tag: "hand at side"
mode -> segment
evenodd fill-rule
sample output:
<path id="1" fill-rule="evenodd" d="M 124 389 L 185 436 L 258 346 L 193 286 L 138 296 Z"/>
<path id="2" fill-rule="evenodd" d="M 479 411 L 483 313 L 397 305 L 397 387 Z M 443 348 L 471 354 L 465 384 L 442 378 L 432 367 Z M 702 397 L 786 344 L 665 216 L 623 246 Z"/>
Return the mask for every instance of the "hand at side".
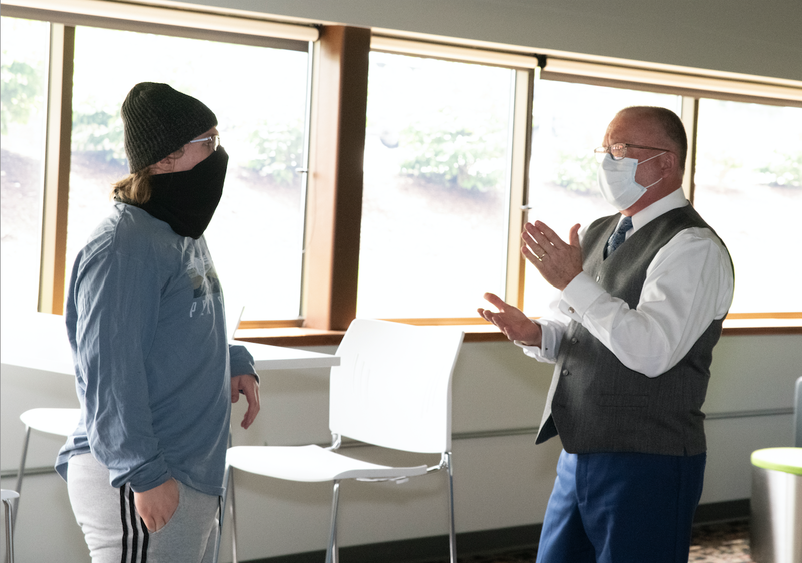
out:
<path id="1" fill-rule="evenodd" d="M 241 392 L 244 395 L 248 403 L 248 407 L 240 426 L 246 429 L 252 424 L 260 410 L 260 401 L 259 384 L 255 376 L 246 373 L 246 375 L 231 376 L 231 403 L 237 403 Z"/>

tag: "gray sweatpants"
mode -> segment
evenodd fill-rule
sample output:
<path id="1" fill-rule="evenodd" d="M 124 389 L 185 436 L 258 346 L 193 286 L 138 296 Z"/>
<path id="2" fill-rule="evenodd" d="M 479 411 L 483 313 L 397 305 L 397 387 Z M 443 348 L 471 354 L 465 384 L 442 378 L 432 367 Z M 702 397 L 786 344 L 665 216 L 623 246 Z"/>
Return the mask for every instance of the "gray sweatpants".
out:
<path id="1" fill-rule="evenodd" d="M 109 483 L 109 471 L 89 453 L 70 458 L 68 473 L 68 488 L 71 504 L 77 521 L 83 530 L 93 563 L 211 563 L 216 547 L 219 497 L 202 493 L 179 482 L 179 505 L 169 522 L 157 532 L 149 532 L 136 511 L 130 486 L 126 485 L 121 488 L 113 488 Z"/>

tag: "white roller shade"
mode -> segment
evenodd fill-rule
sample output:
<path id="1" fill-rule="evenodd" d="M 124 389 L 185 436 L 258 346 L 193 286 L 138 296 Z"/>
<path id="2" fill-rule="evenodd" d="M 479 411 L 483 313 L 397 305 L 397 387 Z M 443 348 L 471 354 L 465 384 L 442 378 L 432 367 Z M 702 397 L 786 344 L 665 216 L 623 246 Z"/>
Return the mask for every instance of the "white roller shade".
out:
<path id="1" fill-rule="evenodd" d="M 659 90 L 698 96 L 720 96 L 772 103 L 787 103 L 791 105 L 802 105 L 802 82 L 768 77 L 752 76 L 636 61 L 630 61 L 549 50 L 527 53 L 513 45 L 508 52 L 496 44 L 489 46 L 462 40 L 457 44 L 435 41 L 430 37 L 424 39 L 400 37 L 391 34 L 386 30 L 376 31 L 371 40 L 371 48 L 378 51 L 522 69 L 533 69 L 538 67 L 538 55 L 544 55 L 548 58 L 541 74 L 541 78 L 594 83 L 603 83 L 625 87 L 651 86 Z"/>
<path id="2" fill-rule="evenodd" d="M 177 28 L 200 29 L 217 32 L 259 37 L 266 37 L 306 42 L 317 40 L 319 35 L 317 27 L 278 22 L 254 18 L 209 13 L 182 7 L 168 8 L 98 0 L 3 0 L 3 15 L 7 16 L 40 19 L 68 24 L 77 24 L 84 23 L 83 18 L 91 18 L 94 24 L 103 23 L 110 27 L 118 27 L 121 21 L 133 22 Z"/>

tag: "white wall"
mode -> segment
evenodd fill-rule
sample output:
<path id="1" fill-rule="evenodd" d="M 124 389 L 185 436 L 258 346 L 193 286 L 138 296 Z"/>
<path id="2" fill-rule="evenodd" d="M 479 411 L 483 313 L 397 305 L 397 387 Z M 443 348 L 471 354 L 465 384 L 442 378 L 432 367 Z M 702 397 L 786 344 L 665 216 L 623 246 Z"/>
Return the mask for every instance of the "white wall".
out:
<path id="1" fill-rule="evenodd" d="M 179 2 L 221 7 L 359 26 L 385 28 L 529 47 L 541 50 L 555 50 L 797 80 L 802 80 L 802 66 L 798 62 L 802 51 L 802 3 L 797 0 L 706 0 L 702 2 L 676 2 L 661 0 L 592 2 L 587 0 L 341 0 L 334 2 L 327 0 L 179 0 Z"/>
<path id="2" fill-rule="evenodd" d="M 474 531 L 541 523 L 560 447 L 558 439 L 536 447 L 533 435 L 462 438 L 454 441 L 457 532 Z M 549 367 L 529 360 L 510 343 L 465 343 L 455 371 L 453 429 L 457 437 L 470 433 L 532 427 L 538 425 L 551 374 Z M 241 560 L 323 549 L 327 540 L 330 494 L 328 485 L 287 483 L 239 473 L 236 482 Z M 802 335 L 724 337 L 714 352 L 713 372 L 706 407 L 706 413 L 750 413 L 792 408 L 792 390 L 802 364 Z M 342 488 L 340 541 L 343 546 L 439 535 L 447 533 L 444 475 L 436 474 L 401 485 L 344 483 Z M 263 411 L 251 431 L 242 431 L 234 420 L 235 443 L 273 445 L 328 441 L 327 370 L 262 372 Z M 707 473 L 703 504 L 750 497 L 750 453 L 759 448 L 792 443 L 791 415 L 716 418 L 707 422 L 709 445 Z M 65 484 L 53 473 L 26 478 L 16 539 L 18 561 L 88 561 L 84 541 L 71 513 Z M 37 406 L 75 406 L 71 378 L 2 366 L 2 469 L 6 471 L 17 467 L 23 429 L 18 417 L 22 411 Z M 28 467 L 51 466 L 62 440 L 39 434 L 32 437 Z M 349 454 L 362 457 L 374 453 L 368 448 L 351 448 Z M 227 535 L 221 561 L 231 560 Z M 13 479 L 2 479 L 3 488 L 14 487 Z M 243 405 L 235 405 L 234 417 L 243 415 Z M 313 348 L 317 351 L 332 352 L 333 348 Z M 421 456 L 427 462 L 437 461 L 428 456 Z"/>

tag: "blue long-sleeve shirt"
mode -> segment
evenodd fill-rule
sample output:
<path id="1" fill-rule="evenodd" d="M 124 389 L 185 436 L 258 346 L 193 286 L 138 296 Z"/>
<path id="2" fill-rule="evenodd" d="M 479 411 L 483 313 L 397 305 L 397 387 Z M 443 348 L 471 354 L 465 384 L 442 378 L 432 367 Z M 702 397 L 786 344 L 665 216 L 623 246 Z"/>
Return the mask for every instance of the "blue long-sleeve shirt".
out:
<path id="1" fill-rule="evenodd" d="M 153 488 L 172 478 L 207 494 L 221 495 L 231 406 L 230 374 L 255 373 L 251 355 L 242 347 L 228 346 L 222 292 L 205 239 L 179 236 L 164 222 L 133 206 L 117 203 L 112 214 L 98 226 L 76 259 L 69 286 L 65 314 L 76 370 L 76 388 L 83 412 L 79 426 L 60 451 L 55 467 L 66 480 L 68 459 L 73 455 L 90 452 L 110 470 L 112 487 L 129 483 L 137 493 Z"/>

